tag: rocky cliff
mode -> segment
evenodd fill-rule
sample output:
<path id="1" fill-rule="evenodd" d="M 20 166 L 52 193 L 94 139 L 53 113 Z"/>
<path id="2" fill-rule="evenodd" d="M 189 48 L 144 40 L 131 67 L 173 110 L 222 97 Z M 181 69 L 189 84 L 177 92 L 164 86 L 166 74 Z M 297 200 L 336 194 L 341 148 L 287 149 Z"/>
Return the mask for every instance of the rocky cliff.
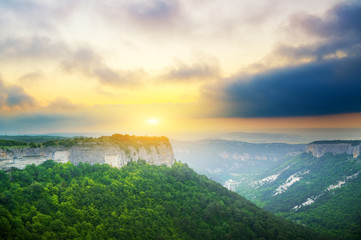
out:
<path id="1" fill-rule="evenodd" d="M 345 153 L 348 154 L 353 155 L 354 158 L 356 158 L 360 155 L 361 147 L 361 142 L 359 141 L 343 141 L 338 140 L 334 141 L 317 141 L 310 144 L 306 146 L 306 152 L 310 152 L 316 157 L 321 157 L 326 153 L 341 154 Z"/>
<path id="2" fill-rule="evenodd" d="M 29 164 L 34 164 L 38 165 L 45 161 L 50 159 L 62 163 L 70 162 L 77 165 L 80 162 L 93 164 L 97 163 L 102 164 L 108 164 L 114 167 L 120 168 L 131 161 L 145 160 L 148 164 L 160 165 L 164 164 L 168 166 L 173 165 L 175 161 L 171 144 L 169 143 L 168 139 L 164 138 L 160 141 L 154 141 L 144 143 L 143 139 L 147 139 L 146 137 L 142 137 L 142 139 L 137 141 L 137 144 L 112 139 L 114 141 L 96 141 L 89 142 L 85 141 L 73 143 L 73 146 L 64 146 L 55 144 L 54 146 L 43 146 L 34 148 L 28 147 L 24 148 L 0 149 L 0 169 L 7 170 L 13 167 L 22 169 Z"/>

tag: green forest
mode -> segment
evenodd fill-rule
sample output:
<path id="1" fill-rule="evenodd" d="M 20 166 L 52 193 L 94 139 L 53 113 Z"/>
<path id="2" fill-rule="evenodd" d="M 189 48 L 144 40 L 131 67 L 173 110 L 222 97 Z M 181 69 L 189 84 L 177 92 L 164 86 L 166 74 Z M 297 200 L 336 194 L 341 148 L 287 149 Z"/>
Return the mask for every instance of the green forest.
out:
<path id="1" fill-rule="evenodd" d="M 314 157 L 311 153 L 304 153 L 295 157 L 269 172 L 259 177 L 260 179 L 273 174 L 280 173 L 277 179 L 271 182 L 266 183 L 256 188 L 252 188 L 248 185 L 240 185 L 237 190 L 238 193 L 246 197 L 265 209 L 273 213 L 309 227 L 318 232 L 337 237 L 341 239 L 361 239 L 361 173 L 361 157 L 353 158 L 352 155 L 327 153 L 323 156 L 319 158 Z M 274 195 L 275 191 L 278 187 L 286 182 L 289 177 L 294 174 L 299 174 L 300 180 L 296 182 L 281 194 Z M 308 197 L 315 201 L 312 204 L 303 206 L 296 210 L 293 208 L 300 205 L 308 200 Z M 331 185 L 335 185 L 340 181 L 344 181 L 344 185 L 332 189 L 328 189 Z"/>
<path id="2" fill-rule="evenodd" d="M 147 149 L 151 146 L 156 146 L 162 144 L 169 144 L 169 139 L 163 136 L 159 137 L 145 136 L 139 136 L 124 134 L 114 134 L 110 136 L 102 136 L 98 138 L 88 137 L 75 137 L 69 138 L 53 136 L 0 136 L 0 149 L 22 148 L 27 147 L 35 148 L 54 147 L 58 146 L 67 147 L 71 147 L 77 145 L 104 145 L 111 144 L 116 145 L 123 149 L 127 149 L 130 145 L 131 146 L 137 149 L 143 147 Z"/>
<path id="3" fill-rule="evenodd" d="M 120 169 L 98 164 L 92 165 L 81 163 L 77 166 L 70 163 L 60 164 L 49 160 L 38 166 L 28 165 L 24 170 L 14 169 L 8 172 L 0 171 L 0 225 L 1 239 L 325 239 L 300 225 L 292 223 L 269 213 L 235 193 L 229 191 L 217 183 L 197 174 L 185 164 L 177 163 L 172 167 L 147 165 L 144 161 L 132 162 Z"/>

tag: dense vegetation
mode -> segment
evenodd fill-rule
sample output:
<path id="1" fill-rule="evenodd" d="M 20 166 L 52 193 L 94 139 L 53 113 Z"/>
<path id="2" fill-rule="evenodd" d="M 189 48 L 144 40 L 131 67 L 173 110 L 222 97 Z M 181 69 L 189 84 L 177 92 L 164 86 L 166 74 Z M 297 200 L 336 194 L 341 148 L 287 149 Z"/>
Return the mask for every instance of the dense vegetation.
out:
<path id="1" fill-rule="evenodd" d="M 7 147 L 22 146 L 27 146 L 27 143 L 23 142 L 16 141 L 12 140 L 0 140 L 0 147 Z"/>
<path id="2" fill-rule="evenodd" d="M 299 223 L 304 223 L 308 226 L 319 232 L 326 234 L 330 233 L 341 238 L 350 240 L 351 239 L 361 239 L 361 205 L 360 201 L 361 197 L 361 193 L 360 189 L 361 183 L 361 178 L 360 177 L 351 181 L 343 187 L 327 193 L 321 198 L 313 204 L 298 211 L 291 211 L 278 214 Z"/>
<path id="3" fill-rule="evenodd" d="M 34 142 L 29 143 L 17 141 L 11 140 L 4 140 L 0 139 L 0 149 L 8 149 L 15 148 L 32 147 L 40 147 L 41 145 L 42 144 L 32 143 Z"/>
<path id="4" fill-rule="evenodd" d="M 4 135 L 0 135 L 0 139 L 5 140 L 11 140 L 15 141 L 29 143 L 35 143 L 39 144 L 49 141 L 64 139 L 66 138 L 64 137 L 59 136 L 41 135 L 18 135 L 14 136 Z"/>
<path id="5" fill-rule="evenodd" d="M 269 211 L 310 227 L 319 232 L 345 239 L 361 239 L 361 157 L 354 158 L 350 155 L 344 154 L 334 154 L 328 153 L 319 158 L 314 157 L 309 153 L 303 153 L 259 178 L 261 178 L 275 174 L 280 173 L 276 180 L 262 185 L 255 188 L 240 185 L 237 191 Z M 286 191 L 280 194 L 274 195 L 275 191 L 278 187 L 286 182 L 288 178 L 294 174 L 301 179 L 291 185 Z M 302 206 L 309 199 L 315 200 L 313 204 Z M 296 206 L 301 206 L 298 210 L 293 208 Z M 342 185 L 338 185 L 341 181 Z"/>
<path id="6" fill-rule="evenodd" d="M 0 230 L 2 239 L 320 239 L 320 237 L 299 225 L 293 224 L 260 209 L 245 199 L 203 176 L 198 175 L 186 165 L 177 163 L 172 167 L 146 165 L 144 161 L 137 163 L 132 162 L 121 169 L 112 168 L 107 165 L 91 165 L 81 163 L 77 166 L 47 161 L 38 166 L 29 165 L 23 170 L 12 169 L 8 174 L 0 170 Z"/>
<path id="7" fill-rule="evenodd" d="M 166 144 L 170 144 L 168 138 L 164 137 L 156 137 L 140 136 L 130 135 L 114 134 L 111 136 L 103 136 L 98 138 L 88 137 L 77 137 L 69 138 L 53 136 L 0 136 L 0 148 L 27 147 L 54 147 L 56 146 L 69 147 L 77 145 L 85 145 L 94 144 L 98 145 L 105 144 L 116 144 L 122 148 L 127 149 L 129 145 L 136 148 L 143 147 L 148 148 L 149 146 L 153 146 L 166 143 Z"/>

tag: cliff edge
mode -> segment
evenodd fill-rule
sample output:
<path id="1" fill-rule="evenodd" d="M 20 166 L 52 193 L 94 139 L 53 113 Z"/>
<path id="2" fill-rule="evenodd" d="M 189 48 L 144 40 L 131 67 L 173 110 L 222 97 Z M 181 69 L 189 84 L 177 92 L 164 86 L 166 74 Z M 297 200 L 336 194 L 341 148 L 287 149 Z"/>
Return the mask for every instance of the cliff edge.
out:
<path id="1" fill-rule="evenodd" d="M 326 153 L 341 154 L 345 153 L 348 154 L 353 155 L 354 158 L 356 158 L 360 155 L 361 145 L 361 141 L 351 141 L 336 140 L 332 141 L 316 141 L 311 143 L 307 145 L 305 150 L 306 152 L 310 152 L 316 157 L 321 157 Z"/>
<path id="2" fill-rule="evenodd" d="M 63 163 L 68 161 L 76 165 L 80 162 L 93 164 L 97 163 L 102 164 L 108 164 L 114 167 L 120 168 L 129 162 L 133 161 L 144 160 L 149 164 L 158 165 L 164 164 L 168 166 L 173 165 L 175 161 L 172 147 L 167 137 L 139 137 L 119 134 L 115 134 L 109 137 L 91 138 L 77 138 L 46 142 L 37 147 L 4 148 L 0 149 L 0 169 L 8 170 L 12 167 L 23 169 L 26 165 L 31 164 L 38 165 L 47 160 L 52 160 Z"/>

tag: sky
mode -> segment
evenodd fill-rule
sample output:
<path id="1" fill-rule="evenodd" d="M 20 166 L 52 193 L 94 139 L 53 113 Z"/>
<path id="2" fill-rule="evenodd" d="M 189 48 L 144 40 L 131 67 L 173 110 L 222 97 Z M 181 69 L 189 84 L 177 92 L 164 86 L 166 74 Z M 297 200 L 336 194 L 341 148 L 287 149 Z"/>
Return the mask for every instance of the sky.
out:
<path id="1" fill-rule="evenodd" d="M 187 132 L 207 133 L 212 132 L 264 132 L 282 129 L 328 129 L 361 128 L 361 3 L 357 1 L 323 0 L 262 0 L 258 1 L 242 0 L 146 0 L 109 0 L 105 1 L 85 0 L 0 0 L 0 134 L 34 134 L 76 132 L 105 132 L 134 133 L 140 135 L 169 135 Z"/>

